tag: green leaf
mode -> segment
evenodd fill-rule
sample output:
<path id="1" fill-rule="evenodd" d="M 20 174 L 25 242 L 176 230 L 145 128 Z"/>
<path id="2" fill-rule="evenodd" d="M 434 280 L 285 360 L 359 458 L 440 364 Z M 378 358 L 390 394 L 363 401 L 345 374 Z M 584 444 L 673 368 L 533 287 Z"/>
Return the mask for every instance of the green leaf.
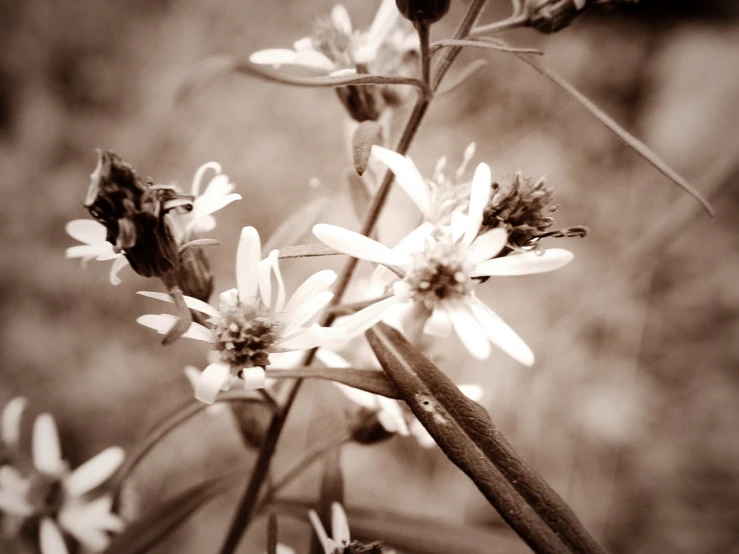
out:
<path id="1" fill-rule="evenodd" d="M 356 128 L 352 136 L 352 153 L 354 166 L 357 174 L 361 176 L 366 170 L 371 152 L 371 147 L 375 144 L 381 144 L 383 127 L 376 121 L 367 120 L 360 123 Z"/>
<path id="2" fill-rule="evenodd" d="M 468 475 L 485 497 L 504 519 L 535 552 L 570 552 L 550 527 L 545 524 L 466 431 L 458 419 L 459 413 L 449 404 L 449 400 L 460 401 L 465 407 L 466 417 L 484 421 L 462 393 L 449 381 L 450 387 L 456 391 L 453 396 L 449 393 L 439 396 L 439 390 L 435 394 L 427 384 L 428 377 L 425 373 L 433 364 L 428 360 L 396 330 L 385 324 L 380 323 L 365 333 L 378 360 L 390 378 L 396 385 L 403 399 L 449 459 Z"/>
<path id="3" fill-rule="evenodd" d="M 158 544 L 172 533 L 192 515 L 207 503 L 228 490 L 243 475 L 242 471 L 211 479 L 189 488 L 157 506 L 132 523 L 120 534 L 115 537 L 103 554 L 143 554 L 148 553 Z"/>
<path id="4" fill-rule="evenodd" d="M 520 543 L 505 525 L 486 527 L 401 514 L 390 510 L 379 510 L 347 506 L 346 510 L 352 537 L 363 542 L 378 540 L 382 541 L 388 546 L 407 552 L 417 554 L 448 554 L 452 553 L 479 554 L 501 553 L 520 550 Z M 312 506 L 311 502 L 292 499 L 278 499 L 270 506 L 279 514 L 307 521 L 307 512 Z"/>
<path id="5" fill-rule="evenodd" d="M 315 244 L 309 244 L 286 247 L 279 249 L 279 259 L 302 257 L 312 257 L 332 255 L 343 255 L 343 253 L 322 244 L 317 243 Z"/>
<path id="6" fill-rule="evenodd" d="M 323 215 L 330 202 L 330 198 L 326 196 L 320 196 L 310 201 L 301 207 L 284 220 L 280 225 L 270 236 L 263 246 L 263 252 L 265 256 L 272 250 L 292 246 L 308 233 L 312 227 Z"/>
<path id="7" fill-rule="evenodd" d="M 296 369 L 266 369 L 266 378 L 298 378 L 303 379 L 314 378 L 334 381 L 375 394 L 396 399 L 400 398 L 399 392 L 393 383 L 384 372 L 370 369 L 342 368 L 305 367 Z"/>
<path id="8" fill-rule="evenodd" d="M 290 86 L 316 88 L 334 88 L 348 86 L 386 85 L 407 85 L 414 86 L 422 90 L 426 90 L 427 86 L 422 80 L 397 76 L 358 74 L 354 73 L 331 76 L 311 77 L 290 77 L 279 71 L 230 56 L 217 56 L 205 60 L 188 77 L 177 91 L 176 102 L 182 102 L 193 93 L 195 89 L 201 87 L 222 75 L 232 73 L 246 75 Z"/>

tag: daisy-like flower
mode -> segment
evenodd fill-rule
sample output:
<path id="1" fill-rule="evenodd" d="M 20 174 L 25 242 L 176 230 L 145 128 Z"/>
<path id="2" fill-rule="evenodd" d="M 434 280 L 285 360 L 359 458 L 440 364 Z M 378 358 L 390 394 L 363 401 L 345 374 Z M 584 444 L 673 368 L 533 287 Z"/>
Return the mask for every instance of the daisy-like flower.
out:
<path id="1" fill-rule="evenodd" d="M 491 193 L 491 171 L 485 163 L 477 165 L 472 184 L 467 214 L 455 211 L 448 226 L 434 225 L 427 222 L 415 229 L 392 249 L 372 239 L 333 225 L 319 224 L 313 230 L 316 237 L 329 246 L 346 254 L 392 268 L 395 275 L 384 268 L 375 276 L 389 280 L 393 295 L 341 320 L 331 332 L 342 336 L 359 334 L 379 321 L 389 309 L 399 304 L 426 309 L 429 318 L 424 330 L 432 335 L 445 336 L 453 328 L 465 346 L 476 359 L 486 359 L 490 353 L 490 343 L 494 344 L 525 365 L 533 365 L 534 357 L 530 349 L 500 317 L 476 297 L 475 290 L 481 278 L 496 276 L 514 276 L 548 272 L 566 265 L 573 257 L 569 251 L 561 249 L 536 250 L 497 257 L 507 244 L 507 231 L 500 227 L 479 234 L 484 210 Z M 394 173 L 397 181 L 425 215 L 429 213 L 430 202 L 426 183 L 410 159 L 375 145 L 372 154 L 380 157 Z"/>
<path id="2" fill-rule="evenodd" d="M 39 518 L 39 540 L 42 554 L 65 554 L 69 552 L 64 534 L 68 534 L 89 552 L 100 552 L 109 545 L 109 533 L 121 532 L 125 523 L 111 511 L 113 500 L 111 495 L 105 494 L 94 496 L 91 492 L 107 481 L 122 463 L 124 456 L 123 449 L 116 447 L 108 448 L 71 472 L 62 458 L 56 425 L 51 415 L 42 413 L 36 418 L 33 429 L 31 464 L 7 465 L 0 467 L 0 511 L 21 521 L 31 518 Z"/>
<path id="3" fill-rule="evenodd" d="M 354 30 L 349 14 L 343 5 L 338 4 L 332 9 L 330 16 L 316 21 L 312 35 L 297 40 L 291 49 L 276 48 L 257 51 L 250 56 L 250 61 L 255 64 L 276 66 L 293 65 L 319 70 L 329 74 L 348 70 L 367 73 L 380 54 L 383 46 L 396 50 L 405 51 L 418 49 L 418 41 L 414 32 L 405 32 L 399 26 L 401 19 L 394 0 L 383 0 L 369 30 L 365 32 Z"/>
<path id="4" fill-rule="evenodd" d="M 190 193 L 193 199 L 174 213 L 174 229 L 178 235 L 178 243 L 183 244 L 199 233 L 210 231 L 216 227 L 215 218 L 211 215 L 234 201 L 241 199 L 240 195 L 233 192 L 234 186 L 226 175 L 221 174 L 221 166 L 215 162 L 207 162 L 196 171 Z M 78 219 L 66 223 L 65 230 L 70 236 L 83 244 L 66 248 L 66 258 L 81 258 L 84 265 L 91 260 L 104 261 L 113 260 L 110 275 L 110 282 L 114 285 L 120 284 L 119 272 L 129 264 L 124 254 L 116 249 L 107 239 L 107 231 L 105 226 L 97 221 L 89 219 Z M 202 194 L 200 192 L 203 176 L 211 168 L 216 174 L 209 182 Z"/>
<path id="5" fill-rule="evenodd" d="M 351 541 L 349 525 L 346 514 L 342 506 L 338 503 L 334 502 L 331 507 L 331 531 L 332 535 L 330 538 L 317 513 L 313 510 L 309 510 L 309 517 L 314 528 L 316 534 L 326 554 L 382 554 L 382 544 L 378 542 L 364 545 L 355 541 Z"/>
<path id="6" fill-rule="evenodd" d="M 306 279 L 288 301 L 278 261 L 278 251 L 274 250 L 261 262 L 261 244 L 258 232 L 252 227 L 244 227 L 241 232 L 236 261 L 236 274 L 237 288 L 221 293 L 219 309 L 189 296 L 184 297 L 187 306 L 208 316 L 207 326 L 194 322 L 182 336 L 208 342 L 218 354 L 218 360 L 209 364 L 199 376 L 196 387 L 196 398 L 207 403 L 214 403 L 219 390 L 228 390 L 234 381 L 242 380 L 246 389 L 262 388 L 265 384 L 265 367 L 270 364 L 270 354 L 309 349 L 322 344 L 325 330 L 311 321 L 331 300 L 333 293 L 328 290 L 336 279 L 336 272 L 328 270 L 321 271 Z M 176 321 L 176 317 L 168 314 L 149 314 L 138 318 L 138 322 L 163 334 L 168 333 Z M 139 292 L 145 296 L 172 303 L 170 295 L 154 292 Z"/>

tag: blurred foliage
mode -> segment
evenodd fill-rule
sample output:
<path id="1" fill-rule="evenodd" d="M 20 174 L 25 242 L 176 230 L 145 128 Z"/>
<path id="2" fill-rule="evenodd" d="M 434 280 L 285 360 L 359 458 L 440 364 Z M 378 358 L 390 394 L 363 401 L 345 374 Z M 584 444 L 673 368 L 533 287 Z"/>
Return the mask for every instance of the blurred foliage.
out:
<path id="1" fill-rule="evenodd" d="M 497 177 L 521 170 L 556 185 L 558 226 L 589 225 L 588 239 L 563 241 L 577 254 L 574 263 L 559 272 L 483 286 L 487 301 L 528 340 L 540 359 L 533 369 L 518 367 L 500 352 L 486 363 L 472 363 L 457 346 L 439 349 L 439 364 L 459 382 L 480 382 L 486 389 L 485 406 L 519 451 L 565 498 L 612 552 L 728 552 L 739 540 L 739 319 L 739 224 L 738 165 L 739 26 L 736 3 L 729 1 L 667 3 L 648 0 L 619 12 L 591 12 L 559 35 L 542 37 L 524 30 L 506 34 L 511 43 L 541 48 L 550 63 L 703 190 L 715 187 L 716 222 L 696 212 L 635 265 L 626 254 L 677 213 L 672 206 L 682 198 L 670 184 L 563 95 L 511 56 L 489 54 L 490 65 L 452 95 L 436 102 L 410 154 L 427 174 L 442 153 L 459 160 L 468 141 L 478 142 L 477 160 L 488 161 Z M 156 337 L 133 321 L 152 306 L 132 292 L 156 286 L 129 272 L 117 289 L 107 283 L 107 264 L 91 263 L 85 270 L 64 257 L 66 221 L 86 216 L 81 204 L 98 147 L 111 148 L 158 181 L 188 184 L 196 167 L 217 159 L 247 199 L 224 210 L 214 235 L 224 243 L 211 254 L 219 290 L 231 286 L 233 258 L 239 227 L 251 223 L 267 236 L 287 214 L 318 194 L 307 183 L 315 176 L 335 199 L 328 220 L 352 226 L 345 174 L 352 164 L 344 137 L 342 110 L 331 91 L 286 88 L 239 78 L 221 78 L 181 106 L 172 105 L 177 88 L 191 69 L 206 56 L 284 45 L 306 34 L 306 21 L 330 8 L 331 1 L 287 2 L 164 0 L 76 1 L 0 2 L 0 164 L 2 170 L 0 216 L 1 362 L 0 404 L 15 394 L 28 395 L 39 409 L 52 411 L 59 422 L 66 457 L 75 465 L 112 443 L 130 448 L 142 433 L 192 394 L 181 371 L 186 363 L 206 364 L 197 344 L 161 349 Z M 373 447 L 349 446 L 343 453 L 347 503 L 482 524 L 500 521 L 472 485 L 437 452 L 420 451 L 412 441 L 398 439 Z M 155 451 L 139 473 L 137 502 L 146 507 L 203 478 L 251 463 L 229 416 L 215 414 L 189 423 Z M 297 404 L 276 461 L 278 473 L 303 449 L 340 425 L 341 399 L 329 384 L 309 383 Z M 157 552 L 207 552 L 223 536 L 238 494 L 236 490 L 208 508 Z M 393 224 L 411 205 L 399 192 L 384 219 L 380 235 L 391 242 L 406 231 Z M 306 527 L 280 522 L 281 542 L 305 545 Z M 300 260 L 283 264 L 293 283 L 314 270 L 320 262 Z M 320 478 L 314 470 L 290 487 L 291 492 L 316 495 Z M 346 3 L 358 22 L 370 21 L 372 4 L 353 0 Z M 433 35 L 448 36 L 463 7 L 455 4 Z M 264 525 L 255 525 L 243 552 L 264 548 Z M 484 22 L 506 15 L 508 2 L 491 2 Z M 513 541 L 508 552 L 526 551 Z M 481 54 L 466 51 L 465 62 Z"/>

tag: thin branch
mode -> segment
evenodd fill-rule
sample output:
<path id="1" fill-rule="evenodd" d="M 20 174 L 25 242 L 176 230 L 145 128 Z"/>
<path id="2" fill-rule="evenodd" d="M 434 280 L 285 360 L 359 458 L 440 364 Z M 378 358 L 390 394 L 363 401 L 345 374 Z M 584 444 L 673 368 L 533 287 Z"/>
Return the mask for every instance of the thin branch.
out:
<path id="1" fill-rule="evenodd" d="M 431 51 L 432 55 L 444 48 L 454 46 L 479 48 L 501 52 L 540 55 L 545 55 L 542 51 L 532 48 L 521 48 L 510 46 L 501 45 L 490 42 L 478 40 L 461 40 L 448 39 L 435 42 L 431 46 Z"/>

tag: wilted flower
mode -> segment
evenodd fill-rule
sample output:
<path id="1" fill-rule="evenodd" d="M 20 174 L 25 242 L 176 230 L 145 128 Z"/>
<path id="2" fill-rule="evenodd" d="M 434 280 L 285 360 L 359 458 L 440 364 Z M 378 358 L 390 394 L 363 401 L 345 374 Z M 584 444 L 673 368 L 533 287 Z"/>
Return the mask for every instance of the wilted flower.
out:
<path id="1" fill-rule="evenodd" d="M 233 192 L 233 185 L 226 175 L 221 174 L 221 166 L 213 161 L 200 167 L 195 174 L 189 196 L 180 192 L 173 186 L 164 188 L 173 199 L 169 204 L 159 205 L 156 209 L 167 214 L 167 221 L 162 228 L 167 242 L 172 235 L 178 248 L 198 237 L 198 233 L 210 231 L 216 226 L 212 214 L 234 201 L 242 197 Z M 92 259 L 101 261 L 114 259 L 110 274 L 110 282 L 115 285 L 120 283 L 118 272 L 128 264 L 127 251 L 117 243 L 117 236 L 113 242 L 107 226 L 97 221 L 81 219 L 70 221 L 65 228 L 67 233 L 84 244 L 68 248 L 66 252 L 67 258 L 81 258 L 84 263 Z M 207 299 L 212 288 L 212 277 L 202 248 L 194 246 L 180 251 L 175 273 L 176 282 L 186 293 L 201 299 Z M 142 184 L 133 170 L 112 153 L 100 153 L 98 166 L 91 176 L 91 187 L 98 186 L 102 179 L 111 180 L 115 177 L 126 183 L 139 185 L 146 191 L 146 185 Z M 200 190 L 203 176 L 209 168 L 216 172 L 201 195 Z M 122 202 L 130 206 L 135 193 L 130 199 L 127 195 Z M 139 186 L 132 186 L 135 192 Z"/>
<path id="2" fill-rule="evenodd" d="M 36 418 L 33 429 L 31 460 L 0 466 L 0 511 L 20 522 L 33 518 L 39 519 L 39 540 L 42 554 L 64 554 L 68 552 L 63 532 L 68 533 L 88 551 L 99 552 L 105 549 L 109 542 L 108 533 L 122 531 L 124 522 L 111 511 L 113 500 L 110 494 L 95 495 L 90 494 L 109 479 L 123 461 L 124 455 L 123 450 L 117 447 L 108 448 L 76 469 L 71 471 L 61 457 L 61 449 L 55 423 L 51 415 L 41 414 Z"/>
<path id="3" fill-rule="evenodd" d="M 236 267 L 237 288 L 221 293 L 219 309 L 187 295 L 184 299 L 188 307 L 209 316 L 208 326 L 193 322 L 182 336 L 211 343 L 220 359 L 208 365 L 200 375 L 196 392 L 196 398 L 208 403 L 214 402 L 219 390 L 228 390 L 234 380 L 242 379 L 246 389 L 262 388 L 265 383 L 265 368 L 270 362 L 270 354 L 312 348 L 321 344 L 323 337 L 323 328 L 310 323 L 334 295 L 328 290 L 336 278 L 336 273 L 329 270 L 320 271 L 307 279 L 287 301 L 276 249 L 261 261 L 261 245 L 258 232 L 252 227 L 246 227 L 242 230 L 237 252 Z M 167 314 L 139 316 L 138 322 L 163 334 L 167 334 L 176 322 L 177 317 Z M 168 294 L 152 292 L 139 292 L 147 297 L 173 302 Z M 277 285 L 273 289 L 273 276 Z"/>
<path id="4" fill-rule="evenodd" d="M 250 56 L 250 61 L 257 64 L 274 66 L 289 65 L 301 66 L 331 74 L 350 72 L 375 74 L 382 73 L 401 74 L 407 56 L 418 51 L 418 41 L 415 32 L 402 21 L 393 0 L 383 0 L 369 31 L 355 31 L 346 8 L 340 4 L 334 6 L 329 17 L 320 18 L 315 22 L 312 34 L 295 42 L 292 49 L 269 49 L 256 52 Z M 399 102 L 395 88 L 372 86 L 347 86 L 337 88 L 337 93 L 350 114 L 355 121 L 378 120 L 386 105 L 394 105 Z"/>
<path id="5" fill-rule="evenodd" d="M 332 536 L 329 537 L 318 515 L 314 510 L 310 510 L 309 517 L 313 525 L 316 534 L 324 550 L 324 554 L 382 554 L 383 550 L 382 543 L 376 542 L 365 545 L 355 541 L 351 542 L 350 532 L 347 517 L 345 511 L 339 503 L 334 502 L 331 507 L 332 516 L 331 527 Z"/>
<path id="6" fill-rule="evenodd" d="M 339 321 L 332 332 L 349 335 L 364 331 L 382 318 L 387 310 L 401 303 L 427 310 L 428 317 L 425 332 L 444 337 L 452 327 L 472 355 L 479 359 L 488 358 L 491 342 L 525 365 L 533 364 L 534 356 L 528 347 L 504 321 L 476 297 L 475 290 L 481 277 L 526 275 L 551 271 L 562 267 L 572 259 L 572 253 L 562 249 L 539 250 L 498 257 L 506 246 L 508 237 L 506 230 L 499 227 L 480 234 L 483 214 L 491 193 L 491 174 L 488 166 L 482 162 L 476 169 L 471 189 L 467 215 L 455 211 L 448 226 L 433 225 L 427 222 L 418 227 L 391 249 L 372 239 L 333 225 L 319 224 L 314 227 L 315 236 L 329 246 L 344 253 L 391 268 L 393 273 L 384 268 L 380 272 L 392 287 L 393 295 Z M 428 214 L 430 205 L 427 186 L 411 159 L 374 146 L 373 154 L 379 153 L 395 174 L 397 182 L 417 204 L 422 213 Z"/>
<path id="7" fill-rule="evenodd" d="M 588 8 L 596 6 L 611 8 L 623 3 L 635 3 L 639 0 L 526 0 L 524 6 L 524 12 L 528 17 L 528 24 L 543 33 L 552 33 L 560 31 L 568 26 Z"/>

